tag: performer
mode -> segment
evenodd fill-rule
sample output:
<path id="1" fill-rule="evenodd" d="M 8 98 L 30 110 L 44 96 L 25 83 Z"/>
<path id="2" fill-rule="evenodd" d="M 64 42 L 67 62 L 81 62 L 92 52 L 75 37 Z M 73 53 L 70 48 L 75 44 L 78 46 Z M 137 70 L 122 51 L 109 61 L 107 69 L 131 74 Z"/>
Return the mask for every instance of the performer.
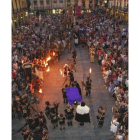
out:
<path id="1" fill-rule="evenodd" d="M 86 96 L 90 95 L 91 93 L 91 82 L 92 82 L 90 78 L 88 77 L 87 76 L 86 88 L 85 87 L 86 92 Z"/>
<path id="2" fill-rule="evenodd" d="M 77 51 L 74 49 L 72 53 L 72 56 L 74 64 L 76 64 Z"/>
<path id="3" fill-rule="evenodd" d="M 70 83 L 71 85 L 74 81 L 73 71 L 70 71 L 70 69 L 67 70 L 69 71 L 68 75 L 70 78 Z"/>
<path id="4" fill-rule="evenodd" d="M 54 130 L 57 126 L 58 128 L 58 116 L 54 108 L 52 108 L 50 114 L 51 122 L 53 126 L 53 128 Z"/>
<path id="5" fill-rule="evenodd" d="M 68 88 L 68 85 L 66 83 L 65 88 L 62 88 L 63 100 L 64 103 L 68 103 L 67 97 L 66 94 L 66 88 Z"/>
<path id="6" fill-rule="evenodd" d="M 79 83 L 78 85 L 77 81 L 74 81 L 75 86 L 78 88 L 79 93 L 81 96 L 82 97 L 81 89 Z"/>
<path id="7" fill-rule="evenodd" d="M 84 122 L 89 122 L 90 124 L 90 118 L 89 114 L 90 108 L 87 106 L 86 105 L 83 101 L 81 104 L 77 106 L 76 111 L 75 120 L 78 121 L 81 126 L 85 125 L 84 124 Z"/>
<path id="8" fill-rule="evenodd" d="M 65 129 L 65 118 L 61 112 L 60 117 L 58 117 L 60 126 L 60 130 Z"/>
<path id="9" fill-rule="evenodd" d="M 49 105 L 50 105 L 49 101 L 44 102 L 46 103 L 45 114 L 48 119 L 50 119 L 50 109 Z"/>
<path id="10" fill-rule="evenodd" d="M 67 60 L 70 65 L 70 69 L 71 71 L 74 70 L 76 72 L 75 64 L 72 60 L 68 59 Z"/>
<path id="11" fill-rule="evenodd" d="M 65 64 L 63 68 L 64 70 L 64 75 L 67 76 L 68 74 L 68 70 L 69 68 L 67 64 Z"/>
<path id="12" fill-rule="evenodd" d="M 74 108 L 73 108 L 69 105 L 67 105 L 67 109 L 64 110 L 67 121 L 68 126 L 71 125 L 72 126 L 73 125 L 72 122 L 74 115 L 73 110 L 74 112 Z"/>
<path id="13" fill-rule="evenodd" d="M 98 127 L 102 127 L 104 122 L 105 114 L 106 110 L 105 106 L 100 106 L 98 109 L 98 113 L 97 117 L 98 123 Z"/>

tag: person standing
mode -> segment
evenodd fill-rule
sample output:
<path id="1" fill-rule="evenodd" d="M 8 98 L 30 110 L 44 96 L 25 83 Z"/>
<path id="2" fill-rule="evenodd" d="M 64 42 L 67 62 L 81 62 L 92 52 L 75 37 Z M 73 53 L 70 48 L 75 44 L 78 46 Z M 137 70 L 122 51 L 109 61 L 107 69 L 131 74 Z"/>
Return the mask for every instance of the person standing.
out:
<path id="1" fill-rule="evenodd" d="M 73 125 L 72 122 L 74 115 L 73 110 L 74 112 L 74 108 L 72 108 L 68 103 L 67 107 L 68 108 L 64 110 L 67 121 L 68 126 L 71 125 L 72 126 Z"/>
<path id="2" fill-rule="evenodd" d="M 91 63 L 94 62 L 94 58 L 95 52 L 93 47 L 90 52 L 90 59 Z"/>
<path id="3" fill-rule="evenodd" d="M 98 109 L 98 113 L 97 117 L 98 123 L 98 127 L 102 127 L 104 122 L 105 114 L 106 110 L 105 106 L 100 106 Z"/>
<path id="4" fill-rule="evenodd" d="M 90 124 L 90 118 L 89 114 L 90 108 L 87 106 L 86 105 L 83 101 L 81 104 L 77 106 L 76 111 L 75 120 L 78 121 L 81 126 L 83 126 L 85 122 L 89 122 Z"/>
<path id="5" fill-rule="evenodd" d="M 53 126 L 53 128 L 54 130 L 57 126 L 58 128 L 58 116 L 54 108 L 52 108 L 50 114 L 51 122 Z"/>
<path id="6" fill-rule="evenodd" d="M 47 101 L 46 100 L 45 105 L 46 103 L 45 114 L 48 119 L 50 119 L 50 105 L 49 101 Z"/>
<path id="7" fill-rule="evenodd" d="M 76 64 L 77 51 L 74 49 L 72 53 L 72 56 L 74 64 Z"/>
<path id="8" fill-rule="evenodd" d="M 68 85 L 66 83 L 65 88 L 62 88 L 63 100 L 64 103 L 68 103 L 68 100 L 66 94 L 66 88 L 68 88 Z"/>
<path id="9" fill-rule="evenodd" d="M 58 117 L 60 128 L 60 130 L 65 129 L 65 118 L 62 113 L 61 113 L 59 117 Z"/>
<path id="10" fill-rule="evenodd" d="M 119 123 L 116 115 L 113 115 L 111 123 L 110 130 L 111 131 L 114 133 L 116 133 L 116 132 L 118 128 Z"/>
<path id="11" fill-rule="evenodd" d="M 74 81 L 74 76 L 72 70 L 71 72 L 69 68 L 69 72 L 68 75 L 70 78 L 70 83 L 71 85 Z"/>
<path id="12" fill-rule="evenodd" d="M 69 40 L 68 47 L 68 53 L 71 53 L 72 46 L 70 41 Z"/>
<path id="13" fill-rule="evenodd" d="M 86 85 L 85 91 L 86 89 L 86 96 L 90 95 L 91 93 L 91 82 L 92 82 L 90 78 L 88 76 L 87 80 Z"/>

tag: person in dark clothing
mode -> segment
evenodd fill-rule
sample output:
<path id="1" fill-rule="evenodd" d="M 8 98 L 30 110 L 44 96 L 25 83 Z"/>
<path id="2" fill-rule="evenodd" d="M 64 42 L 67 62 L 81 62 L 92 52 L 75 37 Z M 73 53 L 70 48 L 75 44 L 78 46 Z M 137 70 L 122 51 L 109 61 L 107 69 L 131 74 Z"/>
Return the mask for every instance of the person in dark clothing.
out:
<path id="1" fill-rule="evenodd" d="M 74 76 L 72 70 L 71 72 L 69 68 L 69 72 L 68 75 L 70 78 L 70 84 L 74 82 Z"/>
<path id="2" fill-rule="evenodd" d="M 74 117 L 74 112 L 73 114 L 74 109 L 69 106 L 71 105 L 67 105 L 67 109 L 64 110 L 67 121 L 68 126 L 71 125 L 72 127 L 72 124 L 73 126 L 72 121 Z"/>
<path id="3" fill-rule="evenodd" d="M 81 126 L 83 126 L 85 122 L 89 122 L 90 124 L 90 118 L 89 114 L 90 108 L 88 106 L 87 107 L 83 101 L 81 104 L 77 106 L 76 111 L 75 120 L 78 121 Z"/>
<path id="4" fill-rule="evenodd" d="M 54 109 L 57 115 L 58 115 L 58 108 L 60 103 L 54 102 L 53 105 L 54 105 Z"/>
<path id="5" fill-rule="evenodd" d="M 50 109 L 49 105 L 50 105 L 49 101 L 44 102 L 46 103 L 45 114 L 48 119 L 50 119 Z"/>
<path id="6" fill-rule="evenodd" d="M 72 56 L 74 64 L 76 64 L 77 51 L 74 49 L 72 53 Z"/>
<path id="7" fill-rule="evenodd" d="M 63 100 L 64 103 L 68 103 L 67 97 L 66 94 L 66 88 L 68 88 L 68 85 L 65 85 L 65 88 L 62 88 Z"/>
<path id="8" fill-rule="evenodd" d="M 90 78 L 88 76 L 87 80 L 86 85 L 85 91 L 86 89 L 86 96 L 90 95 L 91 93 L 91 82 L 92 82 Z"/>
<path id="9" fill-rule="evenodd" d="M 63 114 L 59 114 L 61 115 L 58 117 L 60 128 L 60 130 L 65 129 L 65 116 L 64 118 Z"/>
<path id="10" fill-rule="evenodd" d="M 57 126 L 58 128 L 58 116 L 54 108 L 52 108 L 50 114 L 51 122 L 53 126 L 53 128 L 54 130 Z"/>
<path id="11" fill-rule="evenodd" d="M 78 85 L 77 81 L 74 81 L 75 86 L 78 88 L 79 93 L 81 96 L 82 97 L 81 89 L 79 83 Z"/>
<path id="12" fill-rule="evenodd" d="M 102 127 L 104 122 L 105 114 L 106 110 L 105 106 L 100 106 L 98 109 L 98 113 L 97 117 L 98 123 L 98 127 Z"/>

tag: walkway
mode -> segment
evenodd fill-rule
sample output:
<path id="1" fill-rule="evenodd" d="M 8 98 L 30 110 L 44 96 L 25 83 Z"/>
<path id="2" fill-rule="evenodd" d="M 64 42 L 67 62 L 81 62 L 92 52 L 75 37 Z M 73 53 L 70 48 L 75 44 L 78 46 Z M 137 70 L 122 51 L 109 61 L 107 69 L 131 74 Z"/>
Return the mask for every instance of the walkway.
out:
<path id="1" fill-rule="evenodd" d="M 74 119 L 74 124 L 71 128 L 66 125 L 66 130 L 64 131 L 60 131 L 59 129 L 53 130 L 53 128 L 50 122 L 50 120 L 47 121 L 47 125 L 49 129 L 49 134 L 50 140 L 60 140 L 58 139 L 65 140 L 104 140 L 102 139 L 107 140 L 111 140 L 110 125 L 112 115 L 111 111 L 111 107 L 114 105 L 114 101 L 110 99 L 106 89 L 105 89 L 100 68 L 97 64 L 97 60 L 96 59 L 95 63 L 90 63 L 88 54 L 87 50 L 83 49 L 80 45 L 77 49 L 76 47 L 77 53 L 77 59 L 76 70 L 78 70 L 74 74 L 75 79 L 81 86 L 82 88 L 81 82 L 83 79 L 83 74 L 85 74 L 84 81 L 86 81 L 86 79 L 89 75 L 89 68 L 93 69 L 92 70 L 91 76 L 90 76 L 92 80 L 92 93 L 90 97 L 85 97 L 85 92 L 84 88 L 82 94 L 83 95 L 83 99 L 90 108 L 91 109 L 90 114 L 91 119 L 91 123 L 83 125 L 85 126 L 83 127 L 79 126 L 79 125 Z M 62 92 L 61 92 L 63 81 L 64 83 L 65 78 L 63 78 L 61 74 L 60 76 L 60 71 L 66 62 L 67 59 L 71 59 L 71 54 L 66 52 L 61 58 L 59 62 L 52 66 L 50 72 L 44 74 L 44 78 L 45 82 L 43 84 L 43 88 L 44 94 L 42 95 L 40 105 L 39 103 L 38 108 L 40 111 L 44 111 L 45 107 L 45 101 L 50 101 L 51 105 L 54 102 L 58 102 L 60 103 L 59 108 L 59 113 L 63 113 L 65 108 L 66 108 L 66 104 L 63 104 Z M 106 116 L 104 126 L 101 128 L 97 128 L 97 122 L 96 118 L 98 107 L 101 105 L 105 105 L 107 108 Z M 76 106 L 73 107 L 76 108 Z"/>

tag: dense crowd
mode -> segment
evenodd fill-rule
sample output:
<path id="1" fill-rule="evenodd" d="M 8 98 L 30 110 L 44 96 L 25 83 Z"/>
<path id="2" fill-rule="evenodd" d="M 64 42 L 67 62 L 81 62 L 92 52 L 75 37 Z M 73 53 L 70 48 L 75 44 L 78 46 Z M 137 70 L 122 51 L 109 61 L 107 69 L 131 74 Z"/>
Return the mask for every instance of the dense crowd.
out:
<path id="1" fill-rule="evenodd" d="M 35 106 L 39 103 L 35 93 L 41 89 L 41 84 L 43 81 L 43 76 L 37 74 L 37 71 L 45 71 L 54 63 L 58 62 L 61 56 L 67 48 L 67 52 L 72 54 L 73 61 L 67 60 L 71 67 L 64 66 L 64 74 L 70 78 L 70 84 L 65 86 L 62 90 L 64 101 L 64 103 L 69 103 L 66 94 L 66 89 L 69 87 L 77 87 L 81 97 L 81 89 L 79 85 L 75 80 L 72 71 L 76 71 L 75 67 L 76 61 L 76 50 L 72 50 L 71 38 L 74 37 L 75 47 L 79 47 L 79 45 L 88 50 L 91 63 L 95 62 L 96 57 L 98 60 L 98 64 L 101 68 L 104 82 L 104 85 L 108 91 L 110 96 L 115 100 L 115 105 L 112 109 L 112 118 L 110 131 L 113 132 L 116 140 L 127 140 L 128 132 L 128 31 L 125 27 L 121 32 L 119 25 L 119 17 L 115 17 L 107 14 L 103 9 L 98 9 L 95 14 L 91 13 L 84 13 L 76 24 L 74 28 L 71 20 L 67 20 L 67 15 L 46 15 L 40 20 L 36 17 L 31 17 L 24 25 L 17 29 L 17 32 L 12 37 L 12 101 L 12 118 L 23 118 L 27 121 L 23 129 L 22 127 L 22 133 L 25 139 L 34 139 L 38 137 L 43 140 L 48 139 L 48 129 L 46 125 L 46 120 L 45 116 L 50 119 L 54 129 L 60 125 L 60 130 L 65 129 L 65 120 L 67 120 L 68 126 L 73 125 L 72 121 L 74 117 L 74 110 L 72 106 L 68 105 L 64 112 L 60 114 L 58 112 L 59 103 L 53 103 L 54 106 L 50 108 L 50 103 L 46 101 L 45 115 L 43 112 L 38 113 Z M 90 122 L 90 118 L 82 121 L 83 118 L 77 119 L 77 114 L 81 112 L 77 109 L 86 108 L 85 111 L 88 115 L 90 109 L 83 103 L 78 105 L 76 111 L 76 120 L 83 126 L 85 121 Z M 98 114 L 97 118 L 99 127 L 103 126 L 105 115 L 105 107 L 101 106 L 98 110 Z M 86 83 L 83 83 L 86 89 L 86 96 L 91 95 L 91 80 L 88 78 Z M 50 60 L 45 60 L 50 57 Z M 29 129 L 26 127 L 29 126 Z"/>
<path id="2" fill-rule="evenodd" d="M 68 29 L 72 27 L 71 22 L 66 20 L 68 18 L 64 15 L 46 15 L 39 19 L 38 17 L 32 16 L 20 27 L 16 28 L 16 32 L 12 33 L 12 119 L 17 118 L 19 119 L 24 118 L 26 122 L 25 126 L 29 126 L 30 131 L 26 127 L 22 127 L 24 139 L 36 137 L 37 134 L 44 139 L 48 137 L 48 130 L 46 124 L 46 120 L 42 112 L 39 113 L 37 110 L 37 105 L 39 102 L 37 98 L 36 93 L 42 93 L 42 89 L 41 86 L 44 81 L 43 78 L 43 72 L 49 72 L 50 66 L 59 61 L 60 57 L 65 51 L 67 47 L 67 52 L 71 52 L 71 35 Z"/>
<path id="3" fill-rule="evenodd" d="M 103 10 L 98 10 L 97 9 L 96 14 L 85 14 L 79 25 L 76 26 L 78 27 L 75 33 L 75 45 L 76 47 L 80 44 L 83 48 L 88 49 L 90 60 L 92 64 L 94 62 L 94 58 L 98 58 L 98 64 L 101 68 L 104 82 L 104 85 L 108 91 L 110 96 L 115 100 L 115 105 L 112 109 L 113 116 L 112 118 L 110 132 L 111 130 L 114 134 L 115 138 L 119 140 L 123 140 L 123 139 L 127 140 L 128 134 L 128 30 L 124 27 L 121 32 L 121 30 L 119 26 L 119 17 L 117 16 L 115 17 L 111 15 L 109 15 Z M 104 120 L 104 114 L 99 116 Z M 100 112 L 99 109 L 98 112 Z"/>

